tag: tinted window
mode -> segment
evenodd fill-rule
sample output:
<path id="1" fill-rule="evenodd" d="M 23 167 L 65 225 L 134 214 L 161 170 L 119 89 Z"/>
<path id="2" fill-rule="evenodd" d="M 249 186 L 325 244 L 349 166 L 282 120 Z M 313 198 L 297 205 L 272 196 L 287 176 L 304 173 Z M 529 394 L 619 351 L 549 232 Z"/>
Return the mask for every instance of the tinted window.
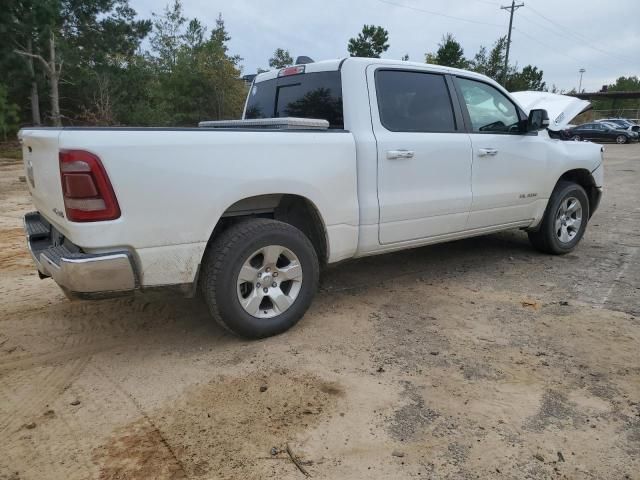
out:
<path id="1" fill-rule="evenodd" d="M 324 119 L 330 123 L 330 128 L 344 129 L 342 99 L 341 76 L 339 71 L 309 73 L 274 79 L 256 83 L 252 87 L 249 93 L 245 119 L 289 117 Z"/>
<path id="2" fill-rule="evenodd" d="M 458 78 L 457 80 L 469 114 L 472 126 L 473 132 L 519 132 L 519 116 L 515 105 L 503 94 L 498 90 L 492 86 L 481 82 L 462 78 Z"/>
<path id="3" fill-rule="evenodd" d="M 418 132 L 449 132 L 455 130 L 455 120 L 451 100 L 444 76 L 426 73 L 388 70 L 381 70 L 376 73 L 376 84 L 378 105 L 381 122 L 385 128 L 391 131 Z"/>

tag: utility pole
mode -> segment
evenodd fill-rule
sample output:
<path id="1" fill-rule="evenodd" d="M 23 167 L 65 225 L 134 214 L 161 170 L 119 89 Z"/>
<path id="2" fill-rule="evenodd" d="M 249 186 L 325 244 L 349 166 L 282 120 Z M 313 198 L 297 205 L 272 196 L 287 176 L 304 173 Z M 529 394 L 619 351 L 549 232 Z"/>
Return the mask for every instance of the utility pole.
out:
<path id="1" fill-rule="evenodd" d="M 508 68 L 509 58 L 513 20 L 514 12 L 519 8 L 524 6 L 524 3 L 516 4 L 514 0 L 512 0 L 511 6 L 501 6 L 500 8 L 504 10 L 509 10 L 510 12 L 509 28 L 508 33 L 506 49 L 505 62 L 503 74 L 503 83 L 506 83 Z"/>
<path id="2" fill-rule="evenodd" d="M 578 93 L 581 93 L 582 89 L 582 85 L 583 75 L 586 71 L 584 68 L 580 68 L 579 71 L 580 75 L 579 84 Z"/>

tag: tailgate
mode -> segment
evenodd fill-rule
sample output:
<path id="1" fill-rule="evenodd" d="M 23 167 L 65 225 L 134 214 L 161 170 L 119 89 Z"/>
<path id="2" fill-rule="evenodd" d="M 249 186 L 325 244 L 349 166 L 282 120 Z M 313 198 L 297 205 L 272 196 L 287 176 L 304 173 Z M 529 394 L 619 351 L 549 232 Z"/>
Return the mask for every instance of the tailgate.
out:
<path id="1" fill-rule="evenodd" d="M 22 129 L 18 135 L 22 143 L 23 159 L 28 188 L 31 194 L 33 203 L 37 210 L 54 225 L 64 227 L 66 223 L 64 216 L 64 203 L 60 175 L 58 151 L 59 153 L 58 139 L 61 129 Z"/>

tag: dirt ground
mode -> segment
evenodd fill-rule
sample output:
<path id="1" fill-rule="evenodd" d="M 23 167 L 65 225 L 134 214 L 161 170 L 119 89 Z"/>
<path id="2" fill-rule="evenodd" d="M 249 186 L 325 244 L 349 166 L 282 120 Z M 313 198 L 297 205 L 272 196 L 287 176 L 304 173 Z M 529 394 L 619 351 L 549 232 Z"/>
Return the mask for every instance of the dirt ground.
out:
<path id="1" fill-rule="evenodd" d="M 199 302 L 177 298 L 132 298 L 94 302 L 69 302 L 51 280 L 38 279 L 25 247 L 20 217 L 31 208 L 19 162 L 0 161 L 0 479 L 303 479 L 287 450 L 314 479 L 427 478 L 437 479 L 500 478 L 640 479 L 640 145 L 606 146 L 606 195 L 579 249 L 564 257 L 544 256 L 531 249 L 524 233 L 516 231 L 345 263 L 324 273 L 321 290 L 308 314 L 295 329 L 276 338 L 251 342 L 232 337 L 215 326 Z"/>

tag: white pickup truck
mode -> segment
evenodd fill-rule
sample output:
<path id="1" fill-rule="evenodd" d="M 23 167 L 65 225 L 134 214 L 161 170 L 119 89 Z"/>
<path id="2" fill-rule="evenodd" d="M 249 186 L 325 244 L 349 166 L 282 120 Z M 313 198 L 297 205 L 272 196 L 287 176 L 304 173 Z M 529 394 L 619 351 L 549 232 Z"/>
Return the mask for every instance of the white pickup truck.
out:
<path id="1" fill-rule="evenodd" d="M 258 75 L 250 88 L 242 121 L 204 123 L 198 128 L 31 128 L 20 131 L 28 185 L 37 211 L 24 216 L 28 244 L 41 277 L 52 277 L 70 297 L 94 298 L 174 286 L 189 294 L 200 291 L 216 321 L 239 335 L 256 338 L 277 334 L 293 326 L 306 312 L 317 288 L 320 268 L 334 262 L 516 228 L 526 230 L 534 246 L 550 254 L 564 254 L 576 248 L 601 197 L 603 182 L 603 150 L 598 144 L 558 140 L 555 133 L 588 105 L 578 99 L 543 93 L 523 92 L 520 102 L 492 80 L 472 72 L 432 65 L 375 59 L 350 58 L 299 65 Z"/>

